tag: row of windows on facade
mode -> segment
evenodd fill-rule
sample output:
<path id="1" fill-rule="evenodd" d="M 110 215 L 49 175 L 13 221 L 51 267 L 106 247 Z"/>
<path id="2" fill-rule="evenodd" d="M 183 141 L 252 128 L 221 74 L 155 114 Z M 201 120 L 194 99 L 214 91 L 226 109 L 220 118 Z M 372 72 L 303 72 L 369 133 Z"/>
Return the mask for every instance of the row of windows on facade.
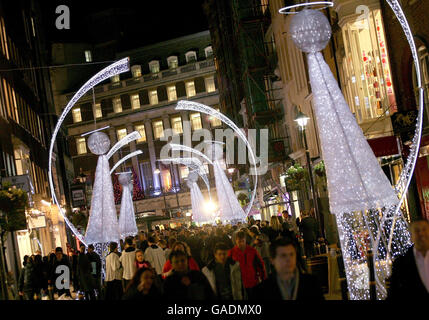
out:
<path id="1" fill-rule="evenodd" d="M 153 60 L 148 63 L 149 69 L 152 74 L 160 73 L 160 60 Z M 176 69 L 179 65 L 178 61 L 178 56 L 169 56 L 167 59 L 167 64 L 169 69 Z M 188 51 L 185 55 L 186 63 L 192 63 L 197 61 L 197 55 L 196 51 Z M 133 77 L 139 77 L 142 75 L 141 66 L 139 65 L 135 65 L 131 67 L 131 70 Z M 211 46 L 209 46 L 204 49 L 206 58 L 211 58 L 213 55 L 213 51 Z M 86 62 L 92 62 L 92 53 L 89 49 L 84 52 Z M 119 75 L 111 78 L 113 82 L 119 81 Z"/>
<path id="2" fill-rule="evenodd" d="M 9 118 L 21 126 L 37 140 L 45 146 L 46 141 L 43 132 L 43 124 L 41 119 L 18 93 L 13 88 L 6 79 L 0 77 L 0 114 L 5 118 Z"/>
<path id="3" fill-rule="evenodd" d="M 196 96 L 195 81 L 186 81 L 185 84 L 186 94 L 188 98 Z M 216 91 L 214 76 L 210 76 L 205 78 L 206 93 L 210 93 Z M 176 85 L 167 86 L 167 94 L 169 103 L 177 100 Z M 133 110 L 141 108 L 140 98 L 138 93 L 130 95 L 131 106 Z M 148 91 L 150 105 L 155 105 L 159 103 L 158 98 L 158 91 L 155 89 Z M 73 123 L 77 123 L 82 121 L 81 111 L 80 107 L 76 107 L 72 109 Z M 113 110 L 116 114 L 122 112 L 122 105 L 120 97 L 117 97 L 112 100 L 113 104 Z M 101 103 L 95 103 L 93 109 L 94 118 L 102 118 Z"/>
<path id="4" fill-rule="evenodd" d="M 46 189 L 48 178 L 46 169 L 44 170 L 32 161 L 29 159 L 24 159 L 15 149 L 15 157 L 11 155 L 6 152 L 2 151 L 3 165 L 5 170 L 6 176 L 13 176 L 27 174 L 27 170 L 23 170 L 26 168 L 26 164 L 29 164 L 28 172 L 31 178 L 32 183 L 36 194 L 42 194 L 46 197 Z"/>
<path id="5" fill-rule="evenodd" d="M 3 17 L 0 17 L 0 33 L 1 51 L 4 57 L 8 60 L 12 60 L 18 67 L 22 68 L 26 68 L 28 70 L 22 70 L 23 78 L 30 86 L 34 91 L 36 95 L 38 94 L 37 89 L 35 72 L 33 68 L 31 59 L 25 58 L 20 51 L 15 45 L 11 38 L 7 35 L 6 30 L 5 23 Z M 35 31 L 34 20 L 31 16 L 31 24 L 33 37 L 35 37 Z M 27 27 L 29 26 L 26 26 L 25 30 L 27 34 L 27 41 L 30 42 Z"/>
<path id="6" fill-rule="evenodd" d="M 154 139 L 158 140 L 164 137 L 164 124 L 163 120 L 156 120 L 152 122 L 152 130 Z M 170 118 L 171 130 L 176 134 L 183 134 L 182 116 L 174 116 Z M 192 131 L 200 130 L 203 128 L 202 123 L 201 117 L 200 113 L 190 113 L 189 116 Z M 86 138 L 84 137 L 77 137 L 76 140 L 77 154 L 87 154 Z M 137 143 L 143 143 L 147 141 L 146 136 L 146 129 L 144 124 L 139 124 L 134 126 L 134 130 L 140 132 L 141 138 L 137 140 Z M 127 134 L 132 133 L 127 131 L 127 128 L 120 128 L 116 130 L 116 137 L 118 141 L 125 137 Z M 210 120 L 211 125 L 213 128 L 222 126 L 222 122 L 216 118 L 211 117 Z M 219 108 L 214 108 L 218 111 L 219 111 Z"/>

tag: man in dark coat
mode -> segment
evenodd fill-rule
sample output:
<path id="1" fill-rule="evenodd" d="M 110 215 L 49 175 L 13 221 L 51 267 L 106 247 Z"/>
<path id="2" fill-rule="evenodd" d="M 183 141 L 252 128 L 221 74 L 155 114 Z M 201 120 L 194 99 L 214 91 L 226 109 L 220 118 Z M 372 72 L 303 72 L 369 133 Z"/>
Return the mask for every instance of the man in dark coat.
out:
<path id="1" fill-rule="evenodd" d="M 271 243 L 270 250 L 271 260 L 275 270 L 270 277 L 255 288 L 250 298 L 257 300 L 291 300 L 314 301 L 319 301 L 324 300 L 323 292 L 318 282 L 316 277 L 306 274 L 299 270 L 297 263 L 297 250 L 294 242 L 290 239 L 285 238 L 281 238 Z"/>
<path id="2" fill-rule="evenodd" d="M 80 288 L 80 290 L 84 292 L 86 300 L 95 300 L 95 282 L 93 277 L 91 273 L 92 271 L 92 267 L 88 257 L 85 253 L 85 248 L 82 244 L 80 247 L 80 253 L 78 257 L 78 266 L 77 266 Z"/>
<path id="3" fill-rule="evenodd" d="M 55 250 L 55 258 L 53 258 L 53 263 L 51 267 L 50 273 L 49 282 L 53 287 L 55 292 L 57 292 L 59 297 L 64 294 L 69 297 L 71 297 L 70 291 L 69 287 L 71 279 L 71 271 L 72 273 L 71 266 L 69 260 L 67 256 L 63 254 L 63 251 L 61 247 L 57 247 Z M 63 268 L 68 271 L 68 278 L 63 283 L 64 286 L 61 286 L 61 288 L 58 288 L 57 279 L 64 276 Z M 67 280 L 67 284 L 65 283 Z"/>
<path id="4" fill-rule="evenodd" d="M 26 300 L 33 300 L 34 298 L 35 290 L 34 290 L 36 278 L 35 275 L 35 265 L 32 257 L 28 257 L 24 265 L 24 267 L 21 271 L 19 278 L 19 285 L 18 287 L 19 291 L 19 295 L 23 297 Z"/>
<path id="5" fill-rule="evenodd" d="M 387 300 L 414 300 L 429 301 L 429 220 L 418 220 L 411 223 L 411 238 L 414 246 L 409 249 L 404 256 L 396 258 L 392 267 L 392 274 L 390 280 L 390 284 Z"/>
<path id="6" fill-rule="evenodd" d="M 170 260 L 172 264 L 173 270 L 172 274 L 167 277 L 164 283 L 164 296 L 166 300 L 213 300 L 215 297 L 209 282 L 202 272 L 193 270 L 189 270 L 187 253 L 177 250 L 170 253 Z"/>
<path id="7" fill-rule="evenodd" d="M 95 289 L 97 290 L 98 294 L 100 294 L 101 280 L 101 274 L 102 264 L 100 256 L 94 251 L 94 247 L 91 243 L 88 247 L 87 253 L 88 259 L 91 265 L 91 273 L 94 280 Z"/>
<path id="8" fill-rule="evenodd" d="M 307 213 L 303 215 L 303 218 L 300 224 L 300 231 L 301 231 L 303 235 L 305 252 L 307 258 L 309 258 L 313 256 L 314 252 L 314 243 L 317 239 L 318 231 L 318 225 L 316 220 L 311 214 Z"/>

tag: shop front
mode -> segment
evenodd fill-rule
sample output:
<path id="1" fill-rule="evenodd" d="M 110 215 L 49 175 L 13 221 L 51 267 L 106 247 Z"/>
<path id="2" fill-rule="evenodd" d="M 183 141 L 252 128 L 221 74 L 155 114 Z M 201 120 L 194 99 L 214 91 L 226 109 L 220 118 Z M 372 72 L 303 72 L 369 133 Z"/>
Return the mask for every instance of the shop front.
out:
<path id="1" fill-rule="evenodd" d="M 340 74 L 342 90 L 347 102 L 359 125 L 364 126 L 368 123 L 380 122 L 381 118 L 386 119 L 397 111 L 397 107 L 389 57 L 381 9 L 379 0 L 368 1 L 367 13 L 363 15 L 356 14 L 355 7 L 345 1 L 338 1 L 336 9 L 339 15 L 339 24 L 341 28 L 341 34 L 342 44 L 337 52 L 337 56 L 340 66 Z M 386 134 L 380 130 L 372 133 L 372 127 L 364 133 L 371 138 L 375 135 L 382 136 Z"/>

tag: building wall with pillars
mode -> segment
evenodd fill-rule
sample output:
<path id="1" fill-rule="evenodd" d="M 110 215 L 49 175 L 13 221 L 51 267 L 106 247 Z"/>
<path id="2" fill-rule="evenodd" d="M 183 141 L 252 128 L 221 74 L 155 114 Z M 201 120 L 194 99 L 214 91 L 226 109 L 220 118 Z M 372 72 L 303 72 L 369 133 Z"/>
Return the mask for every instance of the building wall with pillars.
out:
<path id="1" fill-rule="evenodd" d="M 73 160 L 75 175 L 79 173 L 81 167 L 86 176 L 94 177 L 97 156 L 91 154 L 86 145 L 88 136 L 80 142 L 81 134 L 94 130 L 95 126 L 99 128 L 110 126 L 105 132 L 110 136 L 111 146 L 118 141 L 118 134 L 128 134 L 144 125 L 144 141 L 133 141 L 111 157 L 110 163 L 111 167 L 122 157 L 133 151 L 142 150 L 143 154 L 128 160 L 115 171 L 133 167 L 142 187 L 145 191 L 145 200 L 135 201 L 136 213 L 153 210 L 160 214 L 161 208 L 177 208 L 177 200 L 181 206 L 190 206 L 190 192 L 179 192 L 177 196 L 170 191 L 163 193 L 158 188 L 185 185 L 180 166 L 172 165 L 169 177 L 165 177 L 162 171 L 171 166 L 162 166 L 158 161 L 161 157 L 160 152 L 167 142 L 162 138 L 157 137 L 158 131 L 155 125 L 162 126 L 162 132 L 171 131 L 173 118 L 181 117 L 182 132 L 178 136 L 180 143 L 190 143 L 194 146 L 201 141 L 192 141 L 192 135 L 198 131 L 189 120 L 193 112 L 175 110 L 178 100 L 192 100 L 219 109 L 219 100 L 213 58 L 210 52 L 210 37 L 207 31 L 118 54 L 117 59 L 129 56 L 131 71 L 94 88 L 94 97 L 92 91 L 80 100 L 73 109 L 78 111 L 69 115 L 66 121 L 71 156 Z M 218 127 L 204 114 L 200 114 L 201 128 L 212 130 Z M 174 66 L 167 65 L 172 56 L 177 56 L 178 64 Z M 74 94 L 66 92 L 57 101 L 66 100 Z M 195 59 L 187 60 L 193 51 L 197 53 Z M 157 60 L 159 69 L 149 69 Z M 79 144 L 84 142 L 85 146 L 82 153 Z M 161 170 L 161 174 L 154 173 L 157 168 Z M 178 52 L 180 47 L 183 51 Z M 135 73 L 136 68 L 140 71 Z"/>

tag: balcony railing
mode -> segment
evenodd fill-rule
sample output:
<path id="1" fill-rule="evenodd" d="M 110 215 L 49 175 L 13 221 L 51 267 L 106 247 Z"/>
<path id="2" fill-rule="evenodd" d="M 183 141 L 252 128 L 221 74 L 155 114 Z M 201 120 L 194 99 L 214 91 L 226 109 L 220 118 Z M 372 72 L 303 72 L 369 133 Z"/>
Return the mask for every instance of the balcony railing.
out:
<path id="1" fill-rule="evenodd" d="M 95 87 L 95 93 L 100 93 L 120 88 L 124 88 L 129 86 L 133 86 L 139 83 L 149 83 L 153 81 L 157 81 L 161 79 L 170 77 L 181 74 L 195 71 L 208 68 L 210 67 L 214 67 L 214 59 L 210 58 L 206 60 L 201 62 L 193 62 L 173 70 L 165 70 L 155 74 L 147 74 L 136 78 L 126 79 L 113 83 L 111 83 Z M 66 95 L 66 99 L 69 100 L 72 98 L 75 92 Z M 92 95 L 92 89 L 85 95 L 89 96 Z"/>

